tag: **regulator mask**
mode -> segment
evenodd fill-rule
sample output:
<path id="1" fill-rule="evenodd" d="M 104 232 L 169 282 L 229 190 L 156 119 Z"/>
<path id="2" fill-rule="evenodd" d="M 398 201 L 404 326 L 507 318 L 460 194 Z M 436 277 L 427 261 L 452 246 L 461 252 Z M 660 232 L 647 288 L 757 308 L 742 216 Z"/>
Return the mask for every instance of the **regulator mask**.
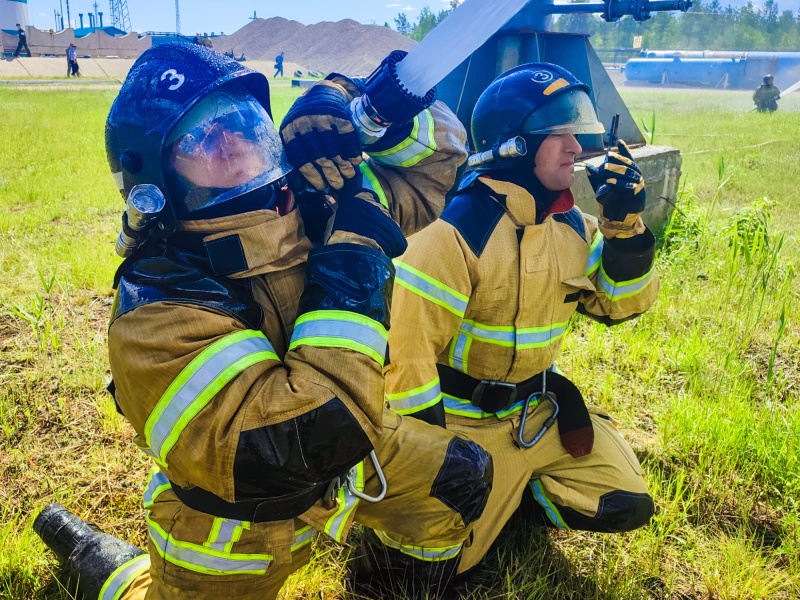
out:
<path id="1" fill-rule="evenodd" d="M 274 207 L 279 197 L 279 191 L 291 169 L 278 132 L 267 111 L 241 83 L 233 82 L 213 91 L 199 101 L 181 118 L 167 137 L 162 155 L 162 167 L 169 194 L 178 219 L 212 218 Z"/>

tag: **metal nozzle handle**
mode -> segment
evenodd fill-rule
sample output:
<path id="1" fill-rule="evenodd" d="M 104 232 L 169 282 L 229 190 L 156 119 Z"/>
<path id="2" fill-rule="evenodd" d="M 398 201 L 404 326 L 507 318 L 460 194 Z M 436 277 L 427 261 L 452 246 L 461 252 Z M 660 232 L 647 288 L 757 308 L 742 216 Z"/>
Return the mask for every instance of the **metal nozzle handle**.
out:
<path id="1" fill-rule="evenodd" d="M 527 147 L 524 137 L 517 136 L 508 140 L 502 144 L 486 151 L 470 156 L 468 160 L 468 167 L 471 169 L 507 158 L 518 158 L 527 155 Z"/>

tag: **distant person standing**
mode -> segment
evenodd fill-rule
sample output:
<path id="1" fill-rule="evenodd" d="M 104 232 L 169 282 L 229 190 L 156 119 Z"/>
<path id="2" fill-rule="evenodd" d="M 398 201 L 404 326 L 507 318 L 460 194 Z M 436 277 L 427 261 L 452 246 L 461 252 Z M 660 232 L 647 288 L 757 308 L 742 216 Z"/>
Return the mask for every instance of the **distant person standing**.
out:
<path id="1" fill-rule="evenodd" d="M 283 72 L 284 52 L 281 52 L 275 59 L 275 63 L 274 67 L 276 70 L 274 78 L 278 76 L 283 76 Z"/>
<path id="2" fill-rule="evenodd" d="M 27 56 L 31 58 L 31 52 L 28 46 L 27 42 L 27 38 L 25 30 L 21 25 L 22 24 L 17 23 L 19 42 L 13 57 L 19 57 L 23 46 L 27 52 Z"/>
<path id="3" fill-rule="evenodd" d="M 76 77 L 80 76 L 79 65 L 77 60 L 76 45 L 71 43 L 67 52 L 68 62 L 71 69 L 71 75 Z"/>
<path id="4" fill-rule="evenodd" d="M 199 45 L 203 45 L 199 36 L 199 33 L 197 33 L 194 37 L 192 41 L 194 44 Z"/>
<path id="5" fill-rule="evenodd" d="M 773 75 L 769 74 L 763 78 L 763 84 L 757 88 L 753 95 L 753 100 L 756 105 L 757 112 L 774 112 L 778 109 L 777 102 L 780 98 L 780 90 L 773 84 L 774 80 Z"/>
<path id="6" fill-rule="evenodd" d="M 213 43 L 207 33 L 204 33 L 204 35 L 201 41 L 201 45 L 205 47 L 210 49 L 213 48 Z"/>

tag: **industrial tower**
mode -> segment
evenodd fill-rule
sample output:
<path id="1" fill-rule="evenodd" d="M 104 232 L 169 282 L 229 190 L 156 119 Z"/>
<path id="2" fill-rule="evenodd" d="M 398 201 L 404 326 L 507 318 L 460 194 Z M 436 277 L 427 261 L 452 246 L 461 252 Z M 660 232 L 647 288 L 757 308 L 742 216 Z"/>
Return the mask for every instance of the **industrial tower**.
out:
<path id="1" fill-rule="evenodd" d="M 131 32 L 131 26 L 130 17 L 127 4 L 127 0 L 109 0 L 111 16 L 111 25 L 123 31 L 127 32 Z"/>
<path id="2" fill-rule="evenodd" d="M 176 20 L 176 32 L 179 36 L 182 33 L 181 30 L 180 11 L 179 0 L 175 0 Z"/>

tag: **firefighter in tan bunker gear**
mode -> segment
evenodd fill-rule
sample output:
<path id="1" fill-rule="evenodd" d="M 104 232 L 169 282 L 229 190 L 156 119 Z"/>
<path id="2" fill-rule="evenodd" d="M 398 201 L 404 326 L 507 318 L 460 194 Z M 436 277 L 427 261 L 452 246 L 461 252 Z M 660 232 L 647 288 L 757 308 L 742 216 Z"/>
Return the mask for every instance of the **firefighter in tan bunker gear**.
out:
<path id="1" fill-rule="evenodd" d="M 149 534 L 149 555 L 91 528 L 56 504 L 43 511 L 34 527 L 79 581 L 83 597 L 103 599 L 230 598 L 275 598 L 288 575 L 307 562 L 315 530 L 342 542 L 356 519 L 392 544 L 394 575 L 424 580 L 450 570 L 488 496 L 492 474 L 491 457 L 476 444 L 437 427 L 384 410 L 384 374 L 393 272 L 391 260 L 406 248 L 404 236 L 422 228 L 439 215 L 458 166 L 465 158 L 465 133 L 452 113 L 431 98 L 413 111 L 395 111 L 393 122 L 371 132 L 366 144 L 348 111 L 364 90 L 362 83 L 333 75 L 297 100 L 284 121 L 284 139 L 298 167 L 319 164 L 317 186 L 339 189 L 336 211 L 310 187 L 296 196 L 286 184 L 292 168 L 271 118 L 267 78 L 204 48 L 188 44 L 163 44 L 146 51 L 134 65 L 109 115 L 106 134 L 109 162 L 124 195 L 139 183 L 155 185 L 167 200 L 156 226 L 144 233 L 132 229 L 129 212 L 123 224 L 128 235 L 141 237 L 141 246 L 120 266 L 109 334 L 109 352 L 117 405 L 136 430 L 135 443 L 155 461 L 144 496 Z M 395 567 L 416 556 L 431 567 L 409 574 Z"/>
<path id="2" fill-rule="evenodd" d="M 636 457 L 603 409 L 585 405 L 578 389 L 552 366 L 557 359 L 569 320 L 576 310 L 611 326 L 645 312 L 655 300 L 660 285 L 653 269 L 654 237 L 639 217 L 645 206 L 643 178 L 624 144 L 589 175 L 600 205 L 600 221 L 576 208 L 570 188 L 574 179 L 574 159 L 582 150 L 574 135 L 603 133 L 585 85 L 559 66 L 539 63 L 520 66 L 499 76 L 481 96 L 473 112 L 472 133 L 477 152 L 490 151 L 518 135 L 525 138 L 528 153 L 518 159 L 501 157 L 465 175 L 459 192 L 436 223 L 410 238 L 408 251 L 395 262 L 397 271 L 390 338 L 391 360 L 387 374 L 387 402 L 396 413 L 438 424 L 482 445 L 494 457 L 495 481 L 483 516 L 475 523 L 473 544 L 463 552 L 458 572 L 465 572 L 480 561 L 508 519 L 523 502 L 526 515 L 552 527 L 619 533 L 646 525 L 655 510 Z"/>

